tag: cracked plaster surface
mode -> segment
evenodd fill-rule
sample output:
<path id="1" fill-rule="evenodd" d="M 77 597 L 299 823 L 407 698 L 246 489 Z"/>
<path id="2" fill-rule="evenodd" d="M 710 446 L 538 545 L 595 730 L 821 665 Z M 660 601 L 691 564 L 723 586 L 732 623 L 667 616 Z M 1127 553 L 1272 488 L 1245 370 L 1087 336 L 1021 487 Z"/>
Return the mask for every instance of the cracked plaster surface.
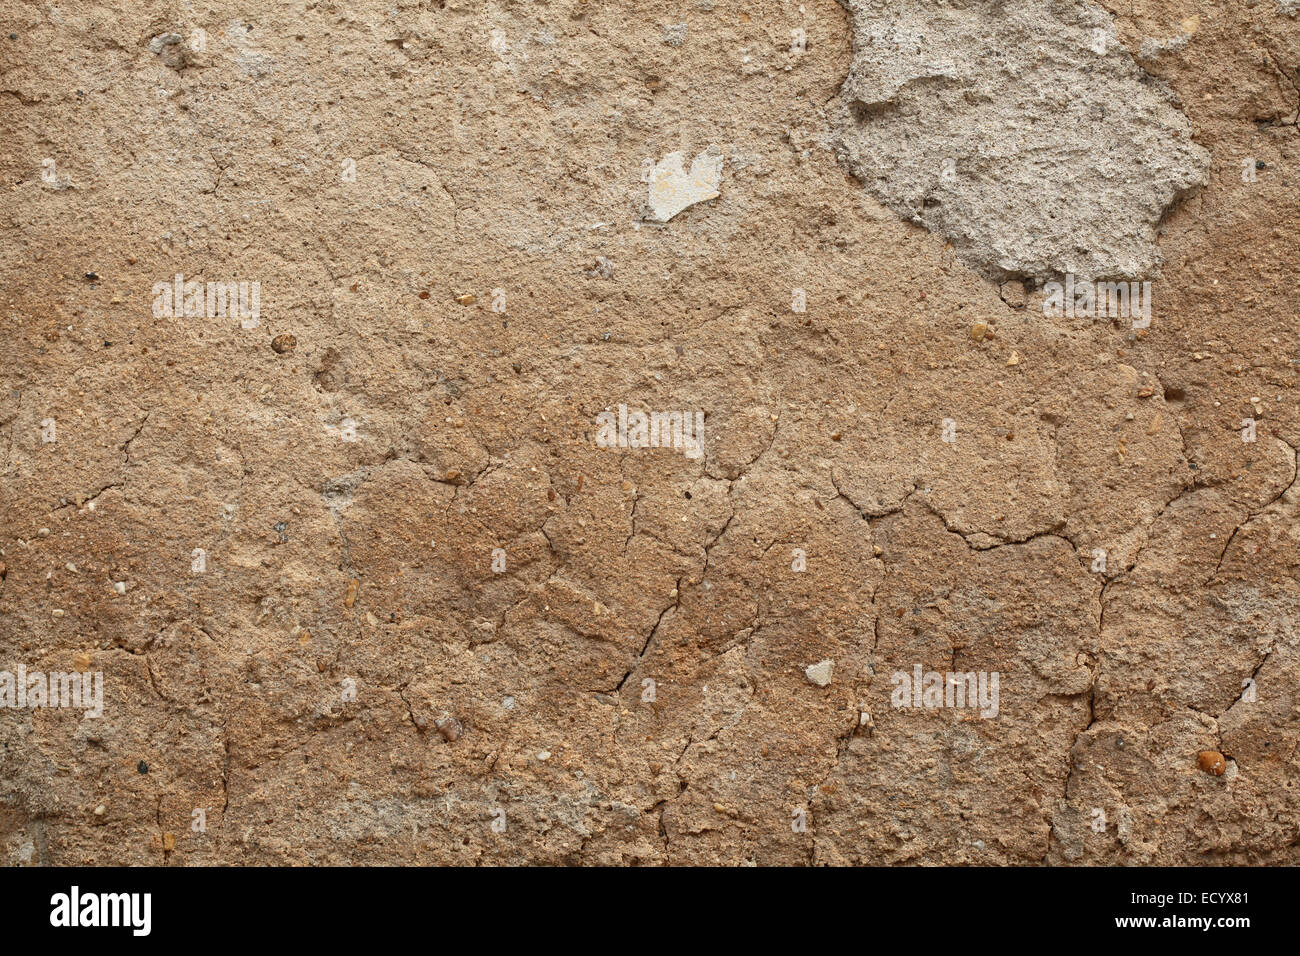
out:
<path id="1" fill-rule="evenodd" d="M 1300 818 L 1297 333 L 1300 23 L 1279 3 L 1056 3 L 1060 23 L 1023 14 L 1038 3 L 904 3 L 897 24 L 921 24 L 960 75 L 929 84 L 899 66 L 897 108 L 878 108 L 853 37 L 883 16 L 875 3 L 646 4 L 409 2 L 249 7 L 221 2 L 189 14 L 159 3 L 54 7 L 10 1 L 0 47 L 3 189 L 0 194 L 0 668 L 103 671 L 104 717 L 64 709 L 0 710 L 0 856 L 8 863 L 1177 864 L 1296 863 Z M 1053 80 L 1078 100 L 1034 107 L 1048 127 L 1101 104 L 1172 171 L 1122 188 L 1124 217 L 1075 234 L 1094 269 L 1132 257 L 1154 283 L 1151 328 L 1109 318 L 1044 316 L 1038 281 L 1070 264 L 1061 245 L 1030 242 L 1031 195 L 989 197 L 958 156 L 956 193 L 910 222 L 916 183 L 940 173 L 907 158 L 977 134 L 1004 90 L 953 53 L 953 19 L 975 24 L 980 53 L 1024 70 L 1038 45 L 1072 65 Z M 999 715 L 892 707 L 891 675 L 913 669 L 1000 673 Z M 599 446 L 596 416 L 618 407 L 705 413 L 704 453 Z M 646 170 L 671 153 L 697 157 L 714 143 L 724 160 L 719 194 L 660 223 L 646 219 Z M 260 283 L 260 320 L 156 315 L 154 287 L 185 280 Z M 1023 157 L 1096 195 L 1111 179 L 1069 180 L 1060 131 L 1020 147 L 1015 126 L 994 130 L 1009 176 Z M 1091 74 L 1061 46 L 1096 23 L 1112 45 Z M 1198 769 L 1200 751 L 1223 754 L 1223 775 Z M 998 9 L 1016 13 L 1015 30 L 985 28 Z M 1013 243 L 986 254 L 978 226 Z M 805 671 L 831 660 L 825 688 Z"/>

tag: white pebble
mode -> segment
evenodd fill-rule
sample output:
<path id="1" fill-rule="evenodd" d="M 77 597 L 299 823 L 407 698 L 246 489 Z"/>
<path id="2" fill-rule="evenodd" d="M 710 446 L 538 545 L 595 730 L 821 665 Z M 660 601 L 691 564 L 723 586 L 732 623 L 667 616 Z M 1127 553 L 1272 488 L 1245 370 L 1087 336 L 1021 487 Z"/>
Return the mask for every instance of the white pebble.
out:
<path id="1" fill-rule="evenodd" d="M 808 680 L 820 687 L 827 687 L 832 682 L 833 661 L 828 659 L 809 666 L 805 670 L 805 674 Z"/>

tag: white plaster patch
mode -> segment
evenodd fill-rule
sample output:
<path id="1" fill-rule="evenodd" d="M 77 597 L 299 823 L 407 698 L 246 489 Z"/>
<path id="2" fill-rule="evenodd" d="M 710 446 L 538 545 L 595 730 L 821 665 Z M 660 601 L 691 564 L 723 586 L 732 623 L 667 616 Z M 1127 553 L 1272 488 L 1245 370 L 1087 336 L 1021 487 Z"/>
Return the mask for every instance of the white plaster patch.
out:
<path id="1" fill-rule="evenodd" d="M 706 150 L 695 157 L 688 172 L 683 169 L 684 155 L 680 150 L 670 153 L 657 163 L 649 174 L 648 218 L 652 221 L 666 222 L 691 205 L 718 197 L 722 173 L 723 157 L 719 146 L 711 144 Z"/>

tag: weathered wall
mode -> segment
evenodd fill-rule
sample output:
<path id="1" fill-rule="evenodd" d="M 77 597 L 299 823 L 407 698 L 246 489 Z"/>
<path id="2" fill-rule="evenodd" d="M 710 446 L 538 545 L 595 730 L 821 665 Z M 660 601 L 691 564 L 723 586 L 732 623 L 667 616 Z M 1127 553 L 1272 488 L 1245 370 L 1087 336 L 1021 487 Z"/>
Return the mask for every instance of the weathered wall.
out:
<path id="1" fill-rule="evenodd" d="M 7 0 L 0 46 L 0 316 L 0 670 L 103 672 L 103 717 L 71 709 L 0 708 L 0 858 L 12 863 L 1300 863 L 1297 532 L 1300 15 L 1284 1 L 859 3 L 700 2 L 20 3 Z M 1042 284 L 1063 272 L 1152 279 L 1152 321 L 1044 314 Z M 923 671 L 999 673 L 998 713 L 892 706 L 893 674 Z M 705 414 L 703 450 L 602 447 L 598 415 L 620 407 Z M 190 282 L 259 282 L 258 318 L 154 313 L 175 274 Z M 923 51 L 863 42 L 886 27 L 925 37 Z"/>

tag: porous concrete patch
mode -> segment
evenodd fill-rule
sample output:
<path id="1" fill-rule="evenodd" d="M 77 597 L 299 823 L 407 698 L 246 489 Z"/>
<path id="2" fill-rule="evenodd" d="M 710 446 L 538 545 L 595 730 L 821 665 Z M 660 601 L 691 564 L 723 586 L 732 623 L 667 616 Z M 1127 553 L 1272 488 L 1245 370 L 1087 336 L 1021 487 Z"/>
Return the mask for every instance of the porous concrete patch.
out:
<path id="1" fill-rule="evenodd" d="M 947 0 L 847 0 L 853 15 L 854 61 L 842 89 L 835 141 L 842 161 L 876 197 L 900 215 L 948 238 L 967 265 L 992 279 L 1026 278 L 1040 284 L 1056 274 L 1073 273 L 1092 278 L 1148 278 L 1158 269 L 1155 228 L 1175 198 L 1208 181 L 1209 153 L 1192 141 L 1190 124 L 1167 91 L 1139 68 L 1117 36 L 1113 16 L 1090 0 L 1010 0 L 1004 3 L 952 3 Z"/>

